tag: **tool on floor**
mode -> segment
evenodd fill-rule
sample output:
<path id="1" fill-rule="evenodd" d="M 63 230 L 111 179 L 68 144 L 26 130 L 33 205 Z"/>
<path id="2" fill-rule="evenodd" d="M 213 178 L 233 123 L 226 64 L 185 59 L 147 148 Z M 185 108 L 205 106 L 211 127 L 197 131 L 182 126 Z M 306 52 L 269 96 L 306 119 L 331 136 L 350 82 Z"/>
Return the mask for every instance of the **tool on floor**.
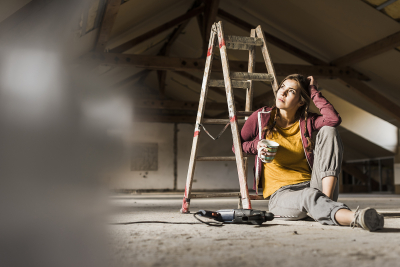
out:
<path id="1" fill-rule="evenodd" d="M 243 157 L 238 124 L 246 121 L 237 117 L 246 117 L 252 114 L 253 81 L 266 81 L 270 82 L 275 93 L 278 86 L 275 72 L 267 46 L 265 39 L 264 33 L 260 26 L 251 30 L 250 37 L 236 36 L 225 36 L 222 23 L 221 21 L 213 24 L 211 31 L 199 103 L 190 158 L 186 184 L 181 213 L 189 213 L 190 201 L 193 198 L 226 197 L 230 197 L 234 196 L 239 197 L 239 208 L 251 209 L 251 204 L 250 199 L 263 199 L 262 196 L 255 195 L 250 197 L 247 185 L 247 156 Z M 240 193 L 223 193 L 201 194 L 191 194 L 196 161 L 236 161 L 239 179 L 240 189 Z M 197 156 L 197 151 L 201 127 L 206 124 L 215 124 L 230 125 L 231 127 L 235 152 L 235 156 L 229 157 L 215 157 Z M 229 119 L 203 119 L 208 89 L 209 86 L 216 87 L 225 87 L 229 114 Z M 228 60 L 227 49 L 248 50 L 249 52 L 248 72 L 231 72 Z M 224 80 L 211 80 L 210 77 L 215 46 L 219 46 Z M 246 100 L 245 111 L 236 111 L 234 96 L 232 88 L 241 88 L 246 90 Z M 260 46 L 268 73 L 254 73 L 255 67 L 255 46 Z M 218 137 L 223 133 L 221 132 Z"/>
<path id="2" fill-rule="evenodd" d="M 249 209 L 223 209 L 225 210 L 212 211 L 204 210 L 200 210 L 196 213 L 194 215 L 195 218 L 203 223 L 208 223 L 203 221 L 196 217 L 196 215 L 200 215 L 200 216 L 212 219 L 222 223 L 245 224 L 255 224 L 260 225 L 265 222 L 271 221 L 275 218 L 294 218 L 298 216 L 284 216 L 274 215 L 273 213 L 265 211 Z"/>

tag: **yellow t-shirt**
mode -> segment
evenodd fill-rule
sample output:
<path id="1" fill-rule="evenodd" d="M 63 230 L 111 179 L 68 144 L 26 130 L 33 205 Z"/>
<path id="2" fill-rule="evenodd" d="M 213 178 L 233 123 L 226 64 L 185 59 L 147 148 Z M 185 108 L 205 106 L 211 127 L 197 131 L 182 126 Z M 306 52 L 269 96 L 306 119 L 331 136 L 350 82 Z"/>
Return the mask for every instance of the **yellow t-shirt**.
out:
<path id="1" fill-rule="evenodd" d="M 274 159 L 271 163 L 263 163 L 263 197 L 266 198 L 271 195 L 282 186 L 304 182 L 311 180 L 311 171 L 307 161 L 301 139 L 301 134 L 299 126 L 299 120 L 295 123 L 287 128 L 281 128 L 276 125 L 277 132 L 274 132 L 273 138 L 265 138 L 268 140 L 272 140 L 276 142 L 280 145 Z"/>

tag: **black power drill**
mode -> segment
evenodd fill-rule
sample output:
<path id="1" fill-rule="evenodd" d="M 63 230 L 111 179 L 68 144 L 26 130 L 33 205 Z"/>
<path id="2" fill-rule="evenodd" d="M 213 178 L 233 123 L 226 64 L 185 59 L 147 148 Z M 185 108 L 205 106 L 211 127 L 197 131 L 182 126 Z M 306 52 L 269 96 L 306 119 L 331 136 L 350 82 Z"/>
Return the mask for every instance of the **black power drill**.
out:
<path id="1" fill-rule="evenodd" d="M 198 214 L 204 217 L 210 218 L 222 223 L 245 224 L 251 224 L 260 225 L 264 222 L 268 221 L 272 221 L 276 217 L 273 213 L 265 211 L 256 210 L 250 209 L 223 209 L 225 210 L 211 211 L 204 210 L 200 210 L 194 214 Z M 199 220 L 202 222 L 204 221 Z"/>

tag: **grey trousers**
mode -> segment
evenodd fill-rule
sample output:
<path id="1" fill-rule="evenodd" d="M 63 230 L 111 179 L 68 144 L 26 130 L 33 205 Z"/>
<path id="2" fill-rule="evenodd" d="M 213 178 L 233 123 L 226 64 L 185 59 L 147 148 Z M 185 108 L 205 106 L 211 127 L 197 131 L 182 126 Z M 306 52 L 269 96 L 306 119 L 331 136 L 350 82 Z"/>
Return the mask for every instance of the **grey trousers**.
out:
<path id="1" fill-rule="evenodd" d="M 272 194 L 269 201 L 269 211 L 277 215 L 289 215 L 298 217 L 288 220 L 298 220 L 307 217 L 307 212 L 315 220 L 322 224 L 331 225 L 338 225 L 334 217 L 337 211 L 341 209 L 349 209 L 345 204 L 337 202 L 339 189 L 339 181 L 337 181 L 332 200 L 322 193 L 322 179 L 328 176 L 334 176 L 338 178 L 341 171 L 341 167 L 343 152 L 343 145 L 338 132 L 335 127 L 323 126 L 317 134 L 314 151 L 314 163 L 310 182 L 306 182 L 282 187 Z"/>

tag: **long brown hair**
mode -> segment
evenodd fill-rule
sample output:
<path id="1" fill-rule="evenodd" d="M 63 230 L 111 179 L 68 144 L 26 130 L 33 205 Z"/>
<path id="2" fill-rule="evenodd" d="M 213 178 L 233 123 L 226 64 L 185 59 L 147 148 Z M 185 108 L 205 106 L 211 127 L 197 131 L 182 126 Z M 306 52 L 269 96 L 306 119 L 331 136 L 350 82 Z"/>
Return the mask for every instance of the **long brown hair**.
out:
<path id="1" fill-rule="evenodd" d="M 279 85 L 278 90 L 282 86 L 283 82 L 287 80 L 293 80 L 297 82 L 301 90 L 300 99 L 304 104 L 298 108 L 296 115 L 296 119 L 303 117 L 305 120 L 305 124 L 304 135 L 307 140 L 306 152 L 312 152 L 314 145 L 307 131 L 307 122 L 309 107 L 311 100 L 309 89 L 310 82 L 307 78 L 300 74 L 292 74 L 285 77 Z M 263 134 L 265 133 L 267 137 L 272 138 L 274 134 L 277 131 L 276 126 L 275 128 L 277 119 L 280 117 L 280 112 L 278 108 L 274 104 L 273 109 L 277 110 L 275 113 L 274 119 L 272 123 L 268 123 L 262 130 Z"/>

